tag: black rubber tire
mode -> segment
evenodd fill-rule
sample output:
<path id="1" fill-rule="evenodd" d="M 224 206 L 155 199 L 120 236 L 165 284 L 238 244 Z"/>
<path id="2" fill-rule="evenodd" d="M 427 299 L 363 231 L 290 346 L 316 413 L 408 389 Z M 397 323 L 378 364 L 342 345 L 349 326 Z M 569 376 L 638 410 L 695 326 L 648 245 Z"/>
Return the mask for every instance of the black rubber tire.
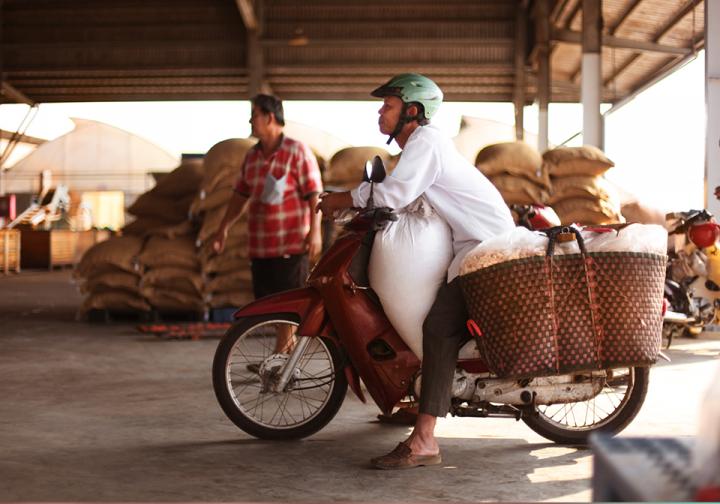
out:
<path id="1" fill-rule="evenodd" d="M 523 412 L 522 419 L 524 423 L 534 431 L 545 438 L 560 444 L 582 445 L 587 444 L 589 435 L 594 432 L 601 432 L 615 435 L 624 429 L 635 417 L 641 408 L 647 393 L 649 381 L 649 367 L 633 367 L 634 378 L 633 387 L 626 399 L 620 406 L 620 410 L 616 409 L 610 420 L 597 426 L 583 429 L 575 429 L 563 426 L 550 420 L 539 412 L 528 409 Z"/>
<path id="2" fill-rule="evenodd" d="M 317 432 L 327 425 L 335 416 L 343 403 L 348 385 L 343 368 L 343 360 L 339 351 L 332 341 L 322 338 L 320 340 L 331 356 L 335 373 L 329 400 L 306 422 L 296 427 L 286 428 L 274 428 L 259 424 L 250 417 L 246 415 L 237 407 L 229 390 L 226 378 L 226 364 L 231 351 L 238 339 L 258 324 L 269 321 L 278 321 L 296 324 L 294 320 L 286 315 L 265 315 L 240 319 L 230 328 L 220 341 L 214 357 L 212 373 L 215 395 L 223 410 L 230 420 L 241 429 L 252 436 L 262 439 L 273 440 L 288 440 L 304 438 Z"/>

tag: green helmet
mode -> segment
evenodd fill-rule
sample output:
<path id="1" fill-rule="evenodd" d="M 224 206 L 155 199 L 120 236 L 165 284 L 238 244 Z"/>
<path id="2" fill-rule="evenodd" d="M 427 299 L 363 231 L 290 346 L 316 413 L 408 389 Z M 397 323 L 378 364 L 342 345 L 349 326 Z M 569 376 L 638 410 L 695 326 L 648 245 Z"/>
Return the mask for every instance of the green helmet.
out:
<path id="1" fill-rule="evenodd" d="M 436 83 L 427 77 L 419 74 L 411 73 L 407 73 L 394 76 L 386 83 L 374 90 L 371 95 L 375 97 L 382 98 L 389 96 L 395 96 L 401 99 L 405 104 L 415 103 L 419 103 L 423 105 L 424 111 L 424 117 L 429 120 L 436 113 L 442 102 L 443 98 L 443 93 Z"/>

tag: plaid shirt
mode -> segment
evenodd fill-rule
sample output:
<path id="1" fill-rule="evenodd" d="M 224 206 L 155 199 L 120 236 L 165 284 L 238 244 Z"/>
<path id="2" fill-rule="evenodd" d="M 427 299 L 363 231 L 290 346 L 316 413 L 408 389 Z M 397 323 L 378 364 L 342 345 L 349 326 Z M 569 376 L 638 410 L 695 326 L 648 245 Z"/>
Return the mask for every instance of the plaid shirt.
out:
<path id="1" fill-rule="evenodd" d="M 309 231 L 312 212 L 308 199 L 314 194 L 322 191 L 321 177 L 317 161 L 311 150 L 303 143 L 283 136 L 280 146 L 266 159 L 259 142 L 246 155 L 241 174 L 234 190 L 241 195 L 249 198 L 248 219 L 249 251 L 250 258 L 266 258 L 305 253 L 304 241 Z M 271 168 L 274 177 L 280 179 L 287 171 L 288 175 L 282 203 L 277 205 L 264 204 L 260 199 L 267 174 Z"/>

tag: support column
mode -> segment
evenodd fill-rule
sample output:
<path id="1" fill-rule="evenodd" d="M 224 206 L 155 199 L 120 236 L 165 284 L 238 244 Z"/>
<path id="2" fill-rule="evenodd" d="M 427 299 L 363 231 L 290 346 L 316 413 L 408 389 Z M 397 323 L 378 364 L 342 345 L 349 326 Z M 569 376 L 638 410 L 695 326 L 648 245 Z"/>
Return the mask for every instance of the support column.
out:
<path id="1" fill-rule="evenodd" d="M 601 0 L 583 0 L 582 23 L 582 42 L 581 99 L 583 107 L 583 143 L 604 149 L 603 120 L 600 109 L 602 90 L 601 57 L 601 37 L 602 21 Z"/>
<path id="2" fill-rule="evenodd" d="M 716 217 L 720 219 L 720 203 L 714 194 L 715 187 L 720 186 L 720 116 L 718 112 L 720 108 L 720 3 L 716 0 L 705 0 L 704 6 L 705 10 L 705 66 L 706 88 L 706 140 L 705 173 L 706 186 L 705 197 L 705 205 Z"/>
<path id="3" fill-rule="evenodd" d="M 247 28 L 247 64 L 249 73 L 248 92 L 250 98 L 262 92 L 264 76 L 264 65 L 263 48 L 261 43 L 261 39 L 264 25 L 264 17 L 263 0 L 256 0 L 254 5 L 256 21 L 257 26 L 253 29 Z"/>
<path id="4" fill-rule="evenodd" d="M 515 136 L 516 140 L 520 141 L 524 139 L 524 117 L 525 93 L 525 60 L 527 40 L 527 10 L 524 2 L 520 2 L 517 8 L 516 16 L 515 49 L 515 60 L 514 93 L 513 98 L 515 113 Z"/>
<path id="5" fill-rule="evenodd" d="M 548 149 L 549 142 L 549 123 L 548 108 L 551 97 L 551 77 L 549 43 L 550 36 L 549 9 L 549 4 L 548 0 L 538 0 L 536 7 L 536 37 L 538 69 L 538 97 L 539 115 L 538 138 L 538 149 L 541 153 Z"/>

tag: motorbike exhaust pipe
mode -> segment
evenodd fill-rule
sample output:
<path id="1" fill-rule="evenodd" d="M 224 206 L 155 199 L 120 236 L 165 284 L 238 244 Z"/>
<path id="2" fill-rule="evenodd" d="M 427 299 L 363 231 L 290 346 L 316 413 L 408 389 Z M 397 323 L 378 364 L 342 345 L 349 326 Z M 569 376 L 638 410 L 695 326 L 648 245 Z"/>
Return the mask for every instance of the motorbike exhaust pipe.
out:
<path id="1" fill-rule="evenodd" d="M 682 313 L 670 311 L 669 310 L 664 313 L 663 321 L 681 325 L 688 325 L 696 322 L 694 318 L 691 318 L 686 315 Z"/>

